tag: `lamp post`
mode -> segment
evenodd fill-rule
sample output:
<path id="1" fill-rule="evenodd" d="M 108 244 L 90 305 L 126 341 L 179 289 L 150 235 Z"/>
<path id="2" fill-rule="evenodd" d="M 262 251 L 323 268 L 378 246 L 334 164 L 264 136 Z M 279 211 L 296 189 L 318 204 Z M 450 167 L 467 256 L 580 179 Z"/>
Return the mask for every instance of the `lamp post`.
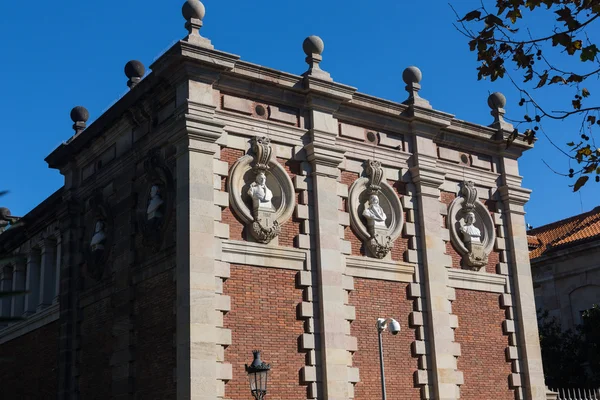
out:
<path id="1" fill-rule="evenodd" d="M 265 398 L 267 391 L 267 382 L 270 365 L 263 362 L 260 358 L 260 350 L 253 350 L 254 360 L 249 367 L 246 363 L 245 368 L 248 375 L 251 392 L 255 400 L 262 400 Z"/>
<path id="2" fill-rule="evenodd" d="M 377 323 L 379 342 L 380 369 L 381 373 L 382 399 L 386 400 L 385 374 L 384 369 L 383 351 L 382 334 L 387 328 L 393 335 L 397 335 L 400 331 L 400 325 L 395 319 L 391 318 L 378 318 Z"/>

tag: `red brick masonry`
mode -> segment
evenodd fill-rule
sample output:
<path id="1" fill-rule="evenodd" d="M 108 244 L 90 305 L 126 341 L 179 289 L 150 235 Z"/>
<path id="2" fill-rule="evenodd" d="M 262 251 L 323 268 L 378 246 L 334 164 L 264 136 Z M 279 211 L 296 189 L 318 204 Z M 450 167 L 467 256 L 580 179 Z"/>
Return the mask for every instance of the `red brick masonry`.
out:
<path id="1" fill-rule="evenodd" d="M 506 361 L 505 350 L 508 345 L 508 338 L 503 335 L 502 322 L 505 318 L 504 312 L 500 307 L 498 294 L 460 289 L 456 289 L 456 299 L 452 305 L 453 313 L 457 315 L 459 326 L 455 331 L 455 341 L 461 344 L 461 355 L 458 359 L 458 369 L 463 372 L 465 381 L 460 390 L 461 394 L 461 399 L 472 400 L 492 399 L 497 400 L 514 400 L 515 396 L 514 391 L 510 390 L 508 380 L 511 373 L 511 364 Z"/>

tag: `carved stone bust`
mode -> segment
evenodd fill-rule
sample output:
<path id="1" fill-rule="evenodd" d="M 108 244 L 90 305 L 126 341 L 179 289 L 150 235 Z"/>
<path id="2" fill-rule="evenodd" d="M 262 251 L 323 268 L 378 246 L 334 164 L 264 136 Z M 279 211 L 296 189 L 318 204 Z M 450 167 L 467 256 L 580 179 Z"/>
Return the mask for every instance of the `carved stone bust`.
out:
<path id="1" fill-rule="evenodd" d="M 266 182 L 266 177 L 265 173 L 261 171 L 257 173 L 255 180 L 250 186 L 248 191 L 248 195 L 252 198 L 254 210 L 260 210 L 275 211 L 273 206 L 271 202 L 273 195 L 272 191 L 267 187 Z"/>
<path id="2" fill-rule="evenodd" d="M 463 237 L 463 241 L 467 244 L 474 243 L 481 243 L 481 233 L 480 229 L 475 226 L 474 224 L 476 220 L 474 212 L 467 212 L 464 218 L 465 222 L 465 225 L 461 227 L 460 231 Z"/>
<path id="3" fill-rule="evenodd" d="M 161 218 L 162 216 L 160 209 L 164 202 L 160 194 L 160 188 L 156 185 L 152 185 L 150 192 L 150 198 L 148 203 L 147 212 L 147 218 L 149 221 L 156 218 Z"/>
<path id="4" fill-rule="evenodd" d="M 104 221 L 98 220 L 95 225 L 94 233 L 91 240 L 90 245 L 92 252 L 104 250 L 104 242 L 106 241 L 105 226 Z"/>
<path id="5" fill-rule="evenodd" d="M 366 204 L 363 213 L 363 215 L 367 220 L 369 224 L 373 224 L 375 228 L 386 228 L 385 222 L 387 217 L 383 209 L 379 203 L 379 197 L 375 194 L 371 194 L 368 201 L 368 207 Z"/>

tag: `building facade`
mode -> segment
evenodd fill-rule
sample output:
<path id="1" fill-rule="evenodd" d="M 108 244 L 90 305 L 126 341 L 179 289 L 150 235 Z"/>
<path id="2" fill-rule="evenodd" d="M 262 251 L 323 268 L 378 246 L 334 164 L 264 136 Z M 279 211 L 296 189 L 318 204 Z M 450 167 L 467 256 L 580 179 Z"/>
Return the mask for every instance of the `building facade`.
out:
<path id="1" fill-rule="evenodd" d="M 252 350 L 259 349 L 271 367 L 267 399 L 372 399 L 381 397 L 377 318 L 395 318 L 402 328 L 398 335 L 383 334 L 388 399 L 546 399 L 523 207 L 531 193 L 521 186 L 517 159 L 531 146 L 520 140 L 505 146 L 514 128 L 503 119 L 505 98 L 495 93 L 487 100 L 493 116 L 490 127 L 472 124 L 435 109 L 419 95 L 421 72 L 413 66 L 403 72 L 408 99 L 401 104 L 369 96 L 336 81 L 321 66 L 324 43 L 314 35 L 303 42 L 308 70 L 300 76 L 252 64 L 216 49 L 200 33 L 205 7 L 191 0 L 182 7 L 189 34 L 154 62 L 147 76 L 140 62 L 129 62 L 125 68 L 131 90 L 88 127 L 85 108 L 72 109 L 75 135 L 51 153 L 45 161 L 64 176 L 64 186 L 22 219 L 23 225 L 0 234 L 1 254 L 11 255 L 2 268 L 2 288 L 28 289 L 27 296 L 2 299 L 2 315 L 27 315 L 26 319 L 0 330 L 0 365 L 4 398 L 117 399 L 251 399 L 244 364 L 252 362 Z"/>
<path id="2" fill-rule="evenodd" d="M 530 253 L 536 305 L 538 309 L 548 311 L 549 316 L 557 319 L 563 329 L 575 329 L 577 325 L 582 324 L 582 313 L 595 305 L 600 305 L 600 265 L 597 260 L 600 255 L 600 208 L 597 207 L 590 211 L 528 231 L 530 247 Z"/>

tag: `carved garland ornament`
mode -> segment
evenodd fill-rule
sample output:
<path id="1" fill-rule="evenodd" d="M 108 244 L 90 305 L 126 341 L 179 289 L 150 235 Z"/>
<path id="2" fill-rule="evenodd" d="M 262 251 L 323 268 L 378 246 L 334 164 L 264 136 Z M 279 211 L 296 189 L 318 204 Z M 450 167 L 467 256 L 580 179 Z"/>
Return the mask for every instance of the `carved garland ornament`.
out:
<path id="1" fill-rule="evenodd" d="M 253 238 L 260 243 L 268 243 L 278 236 L 281 230 L 281 226 L 291 217 L 294 207 L 294 188 L 292 182 L 284 168 L 277 161 L 272 159 L 272 149 L 270 145 L 270 139 L 265 137 L 254 137 L 252 141 L 252 155 L 248 154 L 240 158 L 232 167 L 228 184 L 231 205 L 233 209 L 246 225 Z"/>
<path id="2" fill-rule="evenodd" d="M 369 160 L 366 166 L 366 177 L 360 178 L 353 183 L 349 191 L 349 208 L 351 227 L 365 244 L 371 256 L 381 259 L 388 255 L 393 246 L 395 240 L 400 236 L 404 222 L 403 211 L 400 201 L 394 190 L 387 182 L 383 181 L 383 169 L 380 162 Z"/>
<path id="3" fill-rule="evenodd" d="M 477 198 L 477 190 L 472 181 L 465 181 L 462 185 L 460 195 L 450 204 L 447 221 L 451 236 L 451 240 L 455 247 L 462 257 L 464 267 L 468 269 L 479 270 L 487 265 L 489 255 L 493 249 L 495 238 L 495 234 L 494 223 L 487 209 Z"/>

